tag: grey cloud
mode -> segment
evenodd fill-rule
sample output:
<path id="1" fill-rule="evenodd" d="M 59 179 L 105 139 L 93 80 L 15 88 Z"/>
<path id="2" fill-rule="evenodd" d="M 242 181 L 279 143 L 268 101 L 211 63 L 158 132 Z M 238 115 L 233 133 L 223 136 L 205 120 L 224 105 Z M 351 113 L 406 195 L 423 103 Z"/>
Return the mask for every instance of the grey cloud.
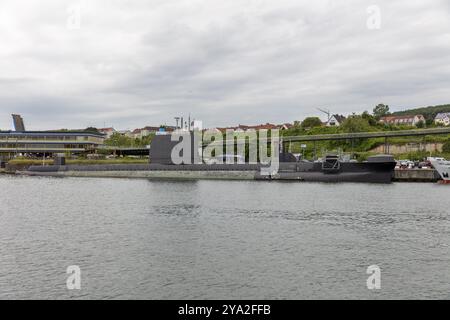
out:
<path id="1" fill-rule="evenodd" d="M 448 103 L 450 92 L 450 23 L 448 1 L 376 1 L 381 9 L 382 26 L 380 30 L 368 30 L 366 26 L 367 8 L 373 1 L 275 1 L 190 1 L 154 1 L 132 2 L 99 0 L 80 2 L 83 8 L 81 30 L 66 30 L 67 8 L 73 2 L 45 0 L 38 5 L 28 4 L 25 11 L 19 10 L 21 1 L 8 1 L 1 5 L 10 18 L 0 19 L 0 38 L 5 39 L 0 45 L 0 111 L 0 129 L 10 125 L 9 113 L 22 112 L 34 128 L 73 127 L 113 125 L 119 128 L 133 128 L 148 124 L 171 123 L 174 116 L 190 112 L 208 126 L 220 126 L 230 124 L 293 121 L 317 113 L 316 107 L 325 106 L 338 114 L 370 110 L 377 102 L 385 102 L 395 108 Z"/>

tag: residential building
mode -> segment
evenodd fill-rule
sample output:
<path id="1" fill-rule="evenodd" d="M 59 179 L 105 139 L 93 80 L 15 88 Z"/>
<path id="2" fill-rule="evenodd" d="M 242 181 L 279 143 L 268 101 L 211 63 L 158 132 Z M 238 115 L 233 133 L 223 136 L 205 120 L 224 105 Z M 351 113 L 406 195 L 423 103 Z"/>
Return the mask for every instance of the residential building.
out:
<path id="1" fill-rule="evenodd" d="M 267 124 L 253 125 L 240 125 L 233 127 L 228 127 L 214 128 L 214 130 L 218 130 L 223 133 L 224 133 L 228 130 L 232 130 L 235 132 L 244 132 L 248 130 L 253 130 L 257 131 L 262 130 L 272 130 L 277 129 L 282 130 L 286 130 L 293 127 L 293 125 L 289 123 L 281 124 L 282 125 L 277 125 L 269 123 L 265 123 Z"/>
<path id="2" fill-rule="evenodd" d="M 99 132 L 105 135 L 105 139 L 106 137 L 107 139 L 111 137 L 116 131 L 114 128 L 110 127 L 108 128 L 102 128 L 98 129 Z"/>
<path id="3" fill-rule="evenodd" d="M 388 116 L 381 117 L 380 121 L 381 123 L 397 125 L 402 125 L 417 126 L 418 123 L 421 122 L 425 123 L 426 119 L 423 115 L 401 115 L 397 116 L 392 115 Z"/>
<path id="4" fill-rule="evenodd" d="M 117 130 L 116 132 L 119 134 L 126 136 L 131 137 L 131 131 L 129 130 Z"/>
<path id="5" fill-rule="evenodd" d="M 154 134 L 160 131 L 161 131 L 161 126 L 145 126 L 147 127 L 135 129 L 131 133 L 131 137 L 141 139 L 151 134 Z M 175 130 L 175 127 L 169 126 L 162 126 L 164 127 L 166 132 L 171 132 Z"/>
<path id="6" fill-rule="evenodd" d="M 290 123 L 285 123 L 280 125 L 279 124 L 279 129 L 282 130 L 286 130 L 290 129 L 294 127 L 294 125 Z"/>
<path id="7" fill-rule="evenodd" d="M 327 122 L 324 124 L 327 126 L 340 126 L 345 121 L 346 117 L 342 115 L 334 114 L 335 115 L 331 115 Z"/>
<path id="8" fill-rule="evenodd" d="M 441 124 L 447 126 L 449 126 L 450 124 L 450 112 L 446 113 L 438 113 L 433 121 L 437 124 Z"/>
<path id="9" fill-rule="evenodd" d="M 134 129 L 131 133 L 131 137 L 135 139 L 140 139 L 144 136 L 142 134 L 142 129 Z"/>

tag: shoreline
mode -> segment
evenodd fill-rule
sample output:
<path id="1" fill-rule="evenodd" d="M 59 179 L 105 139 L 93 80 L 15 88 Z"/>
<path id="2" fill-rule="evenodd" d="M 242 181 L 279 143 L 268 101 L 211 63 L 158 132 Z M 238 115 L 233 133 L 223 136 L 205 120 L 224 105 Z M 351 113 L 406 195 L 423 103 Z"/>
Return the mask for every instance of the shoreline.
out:
<path id="1" fill-rule="evenodd" d="M 30 176 L 61 177 L 79 177 L 100 178 L 145 179 L 187 180 L 240 180 L 244 181 L 253 180 L 278 181 L 290 181 L 309 182 L 308 180 L 297 177 L 283 177 L 278 174 L 270 177 L 261 176 L 258 170 L 206 170 L 200 171 L 178 170 L 83 170 L 69 170 L 58 171 L 40 171 L 18 170 L 14 172 L 4 172 L 2 173 Z M 430 169 L 403 169 L 394 171 L 394 175 L 391 182 L 395 182 L 406 183 L 410 182 L 429 183 L 436 183 L 440 180 L 437 176 L 437 171 Z"/>

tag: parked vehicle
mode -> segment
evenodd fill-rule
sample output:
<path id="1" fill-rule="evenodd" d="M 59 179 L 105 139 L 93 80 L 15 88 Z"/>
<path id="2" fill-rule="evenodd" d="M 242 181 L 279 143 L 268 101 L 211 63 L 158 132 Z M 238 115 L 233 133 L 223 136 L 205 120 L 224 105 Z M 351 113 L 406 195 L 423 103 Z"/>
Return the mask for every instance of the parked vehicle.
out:
<path id="1" fill-rule="evenodd" d="M 396 168 L 403 169 L 411 169 L 415 167 L 415 163 L 413 161 L 407 160 L 398 160 L 396 166 Z"/>
<path id="2" fill-rule="evenodd" d="M 224 154 L 224 155 L 219 156 L 211 158 L 212 159 L 205 160 L 205 163 L 210 164 L 226 164 L 228 163 L 241 164 L 245 163 L 245 159 L 243 156 L 239 155 Z"/>

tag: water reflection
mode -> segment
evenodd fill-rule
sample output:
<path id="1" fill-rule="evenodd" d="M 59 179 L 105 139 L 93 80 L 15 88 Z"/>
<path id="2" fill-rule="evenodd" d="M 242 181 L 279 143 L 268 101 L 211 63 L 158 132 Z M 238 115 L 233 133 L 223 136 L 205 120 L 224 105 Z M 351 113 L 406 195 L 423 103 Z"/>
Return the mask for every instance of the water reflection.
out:
<path id="1" fill-rule="evenodd" d="M 72 178 L 62 179 L 0 176 L 0 298 L 147 298 L 151 299 L 246 298 L 258 299 L 273 298 L 448 298 L 450 275 L 448 271 L 450 230 L 448 190 L 428 184 L 394 184 L 386 186 L 357 184 L 283 183 L 228 181 L 163 181 Z M 68 292 L 65 286 L 65 268 L 73 263 L 81 266 L 83 273 L 83 289 L 78 292 Z M 365 288 L 366 268 L 372 264 L 380 265 L 383 273 L 383 289 L 375 295 Z M 426 201 L 416 195 L 422 193 L 428 189 Z"/>

